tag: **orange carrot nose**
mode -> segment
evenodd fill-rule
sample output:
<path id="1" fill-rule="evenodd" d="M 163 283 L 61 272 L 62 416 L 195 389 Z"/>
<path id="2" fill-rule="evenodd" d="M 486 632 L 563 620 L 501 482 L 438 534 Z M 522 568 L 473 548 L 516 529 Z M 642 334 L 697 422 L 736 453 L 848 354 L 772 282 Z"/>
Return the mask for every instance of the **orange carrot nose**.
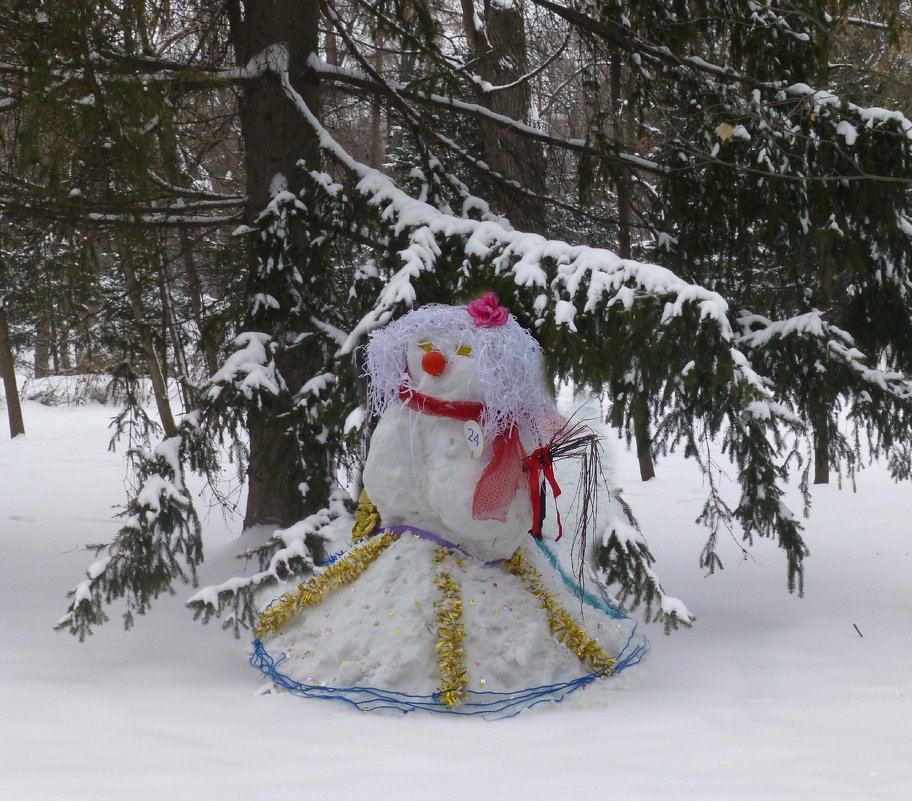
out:
<path id="1" fill-rule="evenodd" d="M 422 369 L 430 375 L 436 377 L 442 375 L 447 365 L 447 360 L 442 352 L 434 350 L 425 354 L 422 359 Z"/>

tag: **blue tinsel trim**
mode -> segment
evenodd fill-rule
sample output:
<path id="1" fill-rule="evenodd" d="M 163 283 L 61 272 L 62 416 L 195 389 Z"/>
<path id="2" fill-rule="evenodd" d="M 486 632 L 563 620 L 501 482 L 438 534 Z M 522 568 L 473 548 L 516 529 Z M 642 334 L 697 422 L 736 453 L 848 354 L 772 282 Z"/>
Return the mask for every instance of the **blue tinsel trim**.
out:
<path id="1" fill-rule="evenodd" d="M 435 713 L 465 716 L 482 716 L 494 719 L 511 717 L 542 702 L 560 702 L 569 694 L 604 676 L 604 671 L 597 671 L 566 682 L 523 689 L 515 692 L 468 692 L 466 699 L 459 707 L 452 708 L 438 700 L 440 694 L 416 695 L 370 687 L 335 687 L 304 684 L 281 673 L 279 669 L 285 657 L 276 661 L 267 651 L 261 640 L 257 639 L 253 641 L 253 651 L 249 663 L 258 669 L 275 684 L 298 696 L 315 699 L 343 701 L 363 711 L 396 710 L 404 713 L 419 710 Z M 640 638 L 634 643 L 636 632 L 634 628 L 610 676 L 614 676 L 641 661 L 648 649 L 647 640 Z"/>
<path id="2" fill-rule="evenodd" d="M 566 588 L 570 592 L 579 600 L 615 619 L 629 619 L 627 615 L 607 599 L 604 595 L 596 596 L 581 586 L 579 581 L 565 572 L 556 555 L 541 538 L 533 538 L 539 549 L 548 560 L 553 569 L 558 572 Z"/>

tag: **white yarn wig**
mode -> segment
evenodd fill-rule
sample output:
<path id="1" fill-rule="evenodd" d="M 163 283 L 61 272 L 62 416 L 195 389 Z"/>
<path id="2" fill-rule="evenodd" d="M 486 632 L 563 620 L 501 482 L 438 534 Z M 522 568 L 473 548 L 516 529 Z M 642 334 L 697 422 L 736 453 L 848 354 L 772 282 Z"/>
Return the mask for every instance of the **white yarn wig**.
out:
<path id="1" fill-rule="evenodd" d="M 370 381 L 370 407 L 374 415 L 382 415 L 392 403 L 398 403 L 401 385 L 408 382 L 407 353 L 409 344 L 421 340 L 434 341 L 442 336 L 456 337 L 472 349 L 485 408 L 480 422 L 487 441 L 517 424 L 521 437 L 541 443 L 553 432 L 557 414 L 545 386 L 541 347 L 511 314 L 505 324 L 488 328 L 478 327 L 466 307 L 429 304 L 411 311 L 373 333 L 367 347 L 367 365 Z"/>

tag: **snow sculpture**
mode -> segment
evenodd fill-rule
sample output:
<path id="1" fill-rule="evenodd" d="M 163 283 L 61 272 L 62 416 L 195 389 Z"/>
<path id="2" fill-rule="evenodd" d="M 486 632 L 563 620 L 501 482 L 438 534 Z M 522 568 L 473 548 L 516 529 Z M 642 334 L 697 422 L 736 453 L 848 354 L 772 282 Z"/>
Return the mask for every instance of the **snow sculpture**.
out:
<path id="1" fill-rule="evenodd" d="M 385 524 L 411 524 L 432 531 L 476 557 L 488 561 L 510 557 L 527 536 L 533 522 L 527 474 L 523 469 L 524 454 L 532 452 L 548 431 L 562 425 L 544 391 L 540 350 L 536 342 L 490 294 L 466 308 L 430 305 L 414 311 L 375 334 L 368 351 L 372 411 L 380 417 L 364 472 L 364 487 Z"/>
<path id="2" fill-rule="evenodd" d="M 379 417 L 363 476 L 365 489 L 351 549 L 303 585 L 274 602 L 260 617 L 252 662 L 278 684 L 306 697 L 344 699 L 363 709 L 393 708 L 496 715 L 512 714 L 544 700 L 554 700 L 639 661 L 647 648 L 635 625 L 605 599 L 587 591 L 563 572 L 556 556 L 543 541 L 545 490 L 561 495 L 551 464 L 569 443 L 592 440 L 558 415 L 544 389 L 541 349 L 532 337 L 490 293 L 466 307 L 431 305 L 414 310 L 374 334 L 368 348 L 371 411 Z"/>

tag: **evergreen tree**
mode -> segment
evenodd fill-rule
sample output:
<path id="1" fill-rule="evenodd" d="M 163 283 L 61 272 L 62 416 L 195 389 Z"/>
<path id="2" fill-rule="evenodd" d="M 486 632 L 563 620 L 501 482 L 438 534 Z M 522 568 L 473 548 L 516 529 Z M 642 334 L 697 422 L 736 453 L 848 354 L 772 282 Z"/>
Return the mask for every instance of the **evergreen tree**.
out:
<path id="1" fill-rule="evenodd" d="M 725 3 L 662 4 L 618 7 L 601 19 L 607 35 L 618 37 L 628 56 L 631 99 L 648 113 L 656 200 L 647 211 L 654 244 L 647 254 L 689 279 L 722 293 L 734 311 L 735 342 L 757 372 L 763 375 L 784 413 L 802 423 L 793 432 L 785 451 L 796 457 L 806 498 L 811 466 L 815 483 L 828 481 L 831 466 L 852 476 L 860 456 L 856 438 L 841 431 L 838 417 L 846 407 L 857 428 L 877 431 L 871 443 L 874 454 L 906 434 L 902 407 L 909 393 L 904 377 L 910 315 L 908 304 L 910 123 L 903 115 L 876 107 L 864 107 L 834 92 L 829 66 L 841 42 L 836 33 L 852 19 L 851 3 L 810 3 L 781 10 L 768 5 L 731 6 Z M 778 536 L 790 554 L 789 575 L 800 580 L 803 545 L 784 526 Z M 884 37 L 895 36 L 897 4 L 879 4 Z M 758 499 L 748 494 L 733 513 L 743 523 L 757 512 Z M 661 429 L 672 442 L 683 431 L 671 417 Z M 710 542 L 702 560 L 711 570 L 719 558 Z M 864 363 L 856 344 L 874 359 Z M 702 210 L 698 223 L 692 209 Z"/>
<path id="2" fill-rule="evenodd" d="M 173 426 L 165 445 L 138 450 L 140 484 L 130 503 L 131 519 L 77 592 L 65 626 L 83 634 L 98 620 L 102 601 L 126 594 L 138 612 L 176 579 L 191 577 L 203 551 L 183 478 L 184 468 L 211 469 L 214 440 L 250 442 L 248 526 L 267 521 L 285 526 L 260 554 L 261 573 L 201 592 L 193 604 L 204 617 L 226 611 L 234 628 L 252 619 L 255 588 L 311 567 L 322 526 L 340 511 L 333 471 L 360 447 L 344 424 L 357 404 L 348 361 L 370 330 L 418 302 L 460 300 L 493 288 L 542 342 L 553 376 L 612 395 L 618 424 L 638 439 L 643 459 L 681 445 L 711 479 L 703 519 L 711 529 L 701 562 L 711 570 L 721 564 L 715 541 L 727 525 L 777 540 L 787 556 L 789 586 L 801 588 L 806 549 L 797 517 L 782 502 L 789 463 L 800 464 L 806 493 L 811 460 L 852 471 L 860 446 L 835 425 L 840 407 L 906 475 L 910 385 L 905 373 L 908 281 L 910 123 L 902 114 L 865 105 L 871 92 L 833 78 L 829 65 L 853 12 L 851 3 L 812 0 L 780 10 L 765 2 L 557 3 L 550 0 L 481 4 L 231 2 L 214 10 L 202 3 L 45 7 L 23 2 L 10 16 L 19 47 L 7 70 L 7 112 L 28 120 L 24 167 L 51 217 L 133 225 L 223 224 L 237 197 L 175 190 L 200 180 L 186 157 L 207 151 L 213 124 L 165 149 L 150 121 L 187 119 L 191 98 L 238 90 L 238 127 L 244 143 L 246 261 L 230 354 L 206 386 L 195 388 L 197 410 Z M 678 609 L 655 578 L 648 549 L 628 514 L 599 542 L 598 562 L 618 593 L 674 625 Z M 733 509 L 725 505 L 712 475 L 714 440 L 735 463 L 742 497 Z M 183 49 L 156 46 L 167 9 L 194 24 Z M 491 59 L 505 19 L 524 24 L 526 45 L 510 40 L 511 63 Z M 97 194 L 70 197 L 60 164 L 91 170 Z M 354 118 L 389 132 L 388 148 L 367 147 L 350 125 Z M 163 337 L 135 344 L 150 375 L 169 346 Z M 22 210 L 32 195 L 10 180 L 4 211 Z M 553 110 L 562 90 L 591 104 L 585 113 Z M 539 184 L 522 171 L 539 153 L 550 174 Z M 887 34 L 894 30 L 897 3 L 874 7 Z M 135 155 L 154 152 L 165 188 Z M 75 143 L 53 135 L 78 123 L 86 138 Z M 146 248 L 142 275 L 163 276 Z M 360 115 L 343 102 L 369 98 L 371 110 Z M 517 166 L 504 157 L 526 148 L 534 154 Z M 47 110 L 59 123 L 50 129 L 34 124 Z M 167 312 L 147 298 L 131 307 L 154 308 L 156 320 Z M 564 242 L 591 230 L 590 246 Z M 573 51 L 573 69 L 558 56 Z"/>

